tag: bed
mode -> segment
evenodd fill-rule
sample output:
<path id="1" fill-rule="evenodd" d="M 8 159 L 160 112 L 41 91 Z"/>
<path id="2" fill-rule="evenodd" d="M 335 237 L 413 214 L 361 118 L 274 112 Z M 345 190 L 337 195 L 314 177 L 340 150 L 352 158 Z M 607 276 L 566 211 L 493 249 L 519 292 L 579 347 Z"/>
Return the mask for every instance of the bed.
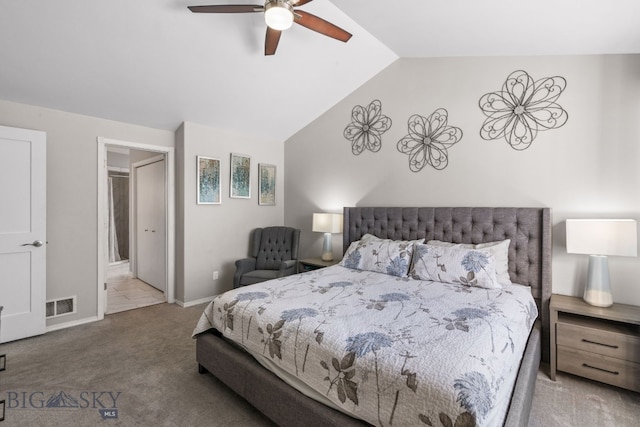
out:
<path id="1" fill-rule="evenodd" d="M 200 373 L 210 372 L 278 425 L 527 425 L 540 358 L 548 358 L 548 304 L 551 291 L 551 211 L 547 208 L 428 208 L 395 207 L 357 207 L 344 209 L 344 249 L 346 252 L 342 265 L 231 291 L 226 301 L 219 297 L 206 309 L 194 333 Z M 442 249 L 434 249 L 435 242 L 475 245 L 508 240 L 507 278 L 516 285 L 494 289 L 450 283 L 423 276 L 434 274 L 433 269 L 415 267 L 409 260 L 428 252 L 475 255 L 488 252 L 481 248 L 451 249 L 444 243 Z M 401 274 L 383 281 L 384 273 L 365 268 L 359 269 L 347 264 L 354 259 L 354 248 L 367 247 L 366 239 L 388 239 L 373 241 L 393 247 L 407 248 L 408 241 L 416 251 L 403 259 L 413 266 L 404 278 Z M 441 366 L 428 374 L 413 368 L 441 363 L 409 346 L 424 340 L 431 351 L 450 351 L 450 363 L 468 370 L 459 374 Z M 304 291 L 316 292 L 313 300 L 302 309 L 294 304 L 294 308 L 280 307 L 280 321 L 259 321 L 288 300 L 294 301 Z M 356 327 L 347 317 L 339 317 L 347 305 L 357 311 L 350 315 L 360 319 L 368 316 L 377 329 L 374 334 Z M 301 378 L 314 385 L 310 378 L 314 371 L 327 371 L 321 394 L 307 389 L 296 381 Z M 440 395 L 438 389 L 430 384 L 431 377 L 443 376 L 449 382 L 452 395 Z M 462 351 L 447 350 L 449 345 L 468 345 L 469 329 L 483 330 L 484 335 Z M 339 336 L 341 353 L 308 353 L 309 347 L 331 352 L 331 335 Z M 470 388 L 491 389 L 494 396 L 477 398 L 467 390 Z M 456 407 L 455 412 L 427 407 L 422 402 L 431 401 Z M 477 270 L 477 276 L 455 275 L 463 281 L 482 281 L 480 275 L 490 272 Z M 232 336 L 229 323 L 234 323 L 238 343 L 232 343 L 223 335 Z M 513 377 L 489 375 L 500 369 L 511 370 Z M 395 353 L 396 361 L 384 366 L 383 355 Z M 522 322 L 506 313 L 508 310 L 524 313 Z M 288 372 L 277 372 L 284 359 L 289 359 Z M 250 304 L 260 311 L 243 318 Z M 260 343 L 250 344 L 249 335 L 258 335 Z M 396 376 L 388 380 L 381 374 L 394 370 Z M 443 265 L 437 264 L 438 274 L 447 276 Z M 463 307 L 447 306 L 458 298 Z M 417 306 L 405 296 L 417 296 Z M 500 363 L 501 354 L 514 354 Z M 330 323 L 339 323 L 339 328 L 328 329 Z M 486 357 L 479 348 L 491 348 Z M 469 372 L 468 362 L 477 365 Z M 517 323 L 524 323 L 519 333 Z M 498 300 L 507 302 L 498 307 Z"/>

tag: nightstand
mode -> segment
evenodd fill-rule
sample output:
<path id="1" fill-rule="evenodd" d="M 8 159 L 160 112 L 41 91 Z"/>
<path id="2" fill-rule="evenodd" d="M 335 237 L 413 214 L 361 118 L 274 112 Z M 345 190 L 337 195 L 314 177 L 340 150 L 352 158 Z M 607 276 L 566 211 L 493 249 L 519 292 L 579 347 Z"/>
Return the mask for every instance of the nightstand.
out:
<path id="1" fill-rule="evenodd" d="M 339 263 L 341 260 L 325 261 L 320 258 L 307 258 L 299 261 L 298 270 L 299 273 L 306 272 L 314 270 L 331 266 Z"/>
<path id="2" fill-rule="evenodd" d="M 551 379 L 555 380 L 557 370 L 562 371 L 634 391 L 640 392 L 640 307 L 615 303 L 611 307 L 603 308 L 589 305 L 580 298 L 553 294 L 550 301 Z"/>

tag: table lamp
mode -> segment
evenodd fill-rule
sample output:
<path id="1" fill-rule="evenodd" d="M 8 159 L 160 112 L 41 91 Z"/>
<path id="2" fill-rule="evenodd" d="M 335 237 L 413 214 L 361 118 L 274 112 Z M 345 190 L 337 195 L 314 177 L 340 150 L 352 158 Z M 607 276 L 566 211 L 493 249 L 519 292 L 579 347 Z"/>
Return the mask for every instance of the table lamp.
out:
<path id="1" fill-rule="evenodd" d="M 343 229 L 343 218 L 342 214 L 324 213 L 313 213 L 312 232 L 324 232 L 323 251 L 321 259 L 324 261 L 332 261 L 333 259 L 332 243 L 331 234 L 334 233 L 342 233 Z"/>
<path id="2" fill-rule="evenodd" d="M 637 256 L 637 230 L 636 221 L 631 219 L 566 219 L 566 241 L 567 253 L 584 254 L 590 254 L 589 260 L 587 280 L 583 298 L 589 304 L 601 307 L 610 307 L 613 303 L 611 291 L 607 256 Z"/>

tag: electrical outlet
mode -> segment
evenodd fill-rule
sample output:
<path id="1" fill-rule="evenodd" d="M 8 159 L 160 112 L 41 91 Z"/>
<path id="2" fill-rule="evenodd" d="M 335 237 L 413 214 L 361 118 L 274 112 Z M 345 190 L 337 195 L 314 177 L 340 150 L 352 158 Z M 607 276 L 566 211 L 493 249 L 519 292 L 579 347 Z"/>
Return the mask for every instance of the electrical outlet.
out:
<path id="1" fill-rule="evenodd" d="M 218 271 L 214 271 L 213 274 L 213 280 L 217 280 L 218 278 Z"/>

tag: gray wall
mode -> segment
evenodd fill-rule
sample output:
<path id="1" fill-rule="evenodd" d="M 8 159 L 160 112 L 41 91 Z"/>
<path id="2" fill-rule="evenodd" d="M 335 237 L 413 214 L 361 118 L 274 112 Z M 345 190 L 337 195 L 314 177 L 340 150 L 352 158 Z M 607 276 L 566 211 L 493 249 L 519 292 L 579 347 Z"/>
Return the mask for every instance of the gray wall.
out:
<path id="1" fill-rule="evenodd" d="M 186 304 L 205 299 L 231 288 L 235 260 L 247 255 L 249 234 L 254 227 L 283 224 L 284 210 L 284 143 L 238 132 L 213 129 L 186 122 L 175 133 L 0 100 L 0 125 L 43 130 L 47 135 L 47 300 L 78 295 L 78 310 L 76 314 L 47 320 L 47 327 L 93 321 L 97 315 L 97 211 L 97 136 L 157 146 L 176 147 L 176 300 Z M 215 157 L 222 161 L 222 205 L 196 205 L 196 155 Z M 231 151 L 252 156 L 252 199 L 229 199 L 229 160 Z M 258 162 L 277 165 L 277 206 L 259 206 L 257 202 Z M 131 161 L 138 161 L 155 153 L 131 150 Z M 212 273 L 214 269 L 219 271 L 219 279 L 213 282 Z"/>
<path id="2" fill-rule="evenodd" d="M 47 326 L 90 320 L 97 316 L 97 237 L 98 230 L 97 217 L 98 208 L 97 191 L 97 136 L 162 146 L 174 146 L 174 133 L 117 122 L 0 100 L 0 124 L 4 125 L 46 131 L 47 145 L 47 294 L 47 300 L 77 295 L 77 314 L 47 320 Z"/>
<path id="3" fill-rule="evenodd" d="M 199 301 L 232 288 L 232 280 L 235 269 L 234 261 L 247 256 L 250 231 L 255 228 L 271 225 L 282 225 L 284 216 L 284 149 L 282 141 L 270 140 L 260 136 L 246 134 L 236 131 L 215 129 L 185 121 L 176 133 L 176 223 L 176 299 L 187 304 Z M 213 157 L 221 160 L 221 205 L 200 205 L 196 204 L 197 192 L 197 156 Z M 251 156 L 251 199 L 229 198 L 230 166 L 230 156 L 231 152 Z M 277 165 L 276 206 L 258 206 L 258 163 Z M 219 279 L 214 281 L 212 277 L 214 269 L 219 272 Z"/>
<path id="4" fill-rule="evenodd" d="M 175 133 L 0 100 L 0 124 L 47 132 L 47 299 L 78 295 L 78 314 L 48 320 L 48 326 L 90 320 L 97 315 L 97 136 L 155 145 L 176 147 L 176 299 L 189 304 L 231 288 L 234 260 L 247 254 L 249 230 L 257 226 L 285 224 L 302 228 L 301 255 L 314 257 L 321 253 L 322 235 L 311 231 L 311 213 L 325 211 L 341 212 L 343 206 L 386 205 L 551 206 L 554 214 L 554 292 L 580 295 L 586 273 L 587 256 L 565 254 L 564 220 L 569 217 L 628 217 L 640 220 L 640 148 L 640 55 L 550 57 L 400 59 L 284 143 L 234 131 L 213 129 L 187 122 Z M 482 141 L 478 132 L 484 118 L 477 105 L 483 93 L 499 90 L 509 72 L 523 68 L 536 79 L 556 75 L 565 77 L 569 85 L 558 101 L 569 112 L 569 121 L 563 128 L 540 133 L 529 149 L 518 153 L 502 141 Z M 409 172 L 406 156 L 396 150 L 396 142 L 407 133 L 406 121 L 411 114 L 428 115 L 440 106 L 449 110 L 449 124 L 463 128 L 463 139 L 449 150 L 450 165 L 440 172 L 427 167 L 418 173 Z M 383 113 L 393 118 L 393 127 L 383 135 L 382 151 L 354 156 L 342 132 L 350 120 L 354 105 L 367 105 L 376 98 L 382 101 Z M 222 159 L 222 205 L 196 205 L 196 155 L 216 157 Z M 609 259 L 615 300 L 640 305 L 635 278 L 640 275 L 640 259 L 613 257 Z M 252 155 L 252 198 L 248 200 L 228 198 L 230 152 Z M 257 163 L 277 165 L 277 206 L 270 207 L 257 205 Z M 334 252 L 341 255 L 341 235 L 334 236 Z M 219 281 L 212 281 L 213 269 L 220 271 Z"/>
<path id="5" fill-rule="evenodd" d="M 640 55 L 592 56 L 400 59 L 295 135 L 285 142 L 286 195 L 285 224 L 300 227 L 302 257 L 321 254 L 322 235 L 311 232 L 311 213 L 322 211 L 340 212 L 343 206 L 547 206 L 553 209 L 554 231 L 553 291 L 560 294 L 582 295 L 588 256 L 566 254 L 564 219 L 569 218 L 627 217 L 640 220 Z M 558 129 L 540 132 L 528 150 L 513 150 L 504 140 L 484 141 L 478 133 L 485 118 L 478 106 L 479 98 L 486 93 L 500 90 L 508 74 L 519 69 L 525 70 L 536 80 L 546 77 L 563 76 L 568 86 L 557 102 L 570 114 L 567 124 Z M 428 166 L 416 174 L 408 169 L 408 156 L 397 151 L 396 143 L 407 134 L 407 119 L 414 114 L 427 116 L 438 108 L 448 109 L 450 125 L 460 127 L 465 134 L 460 142 L 449 149 L 449 166 L 440 172 Z M 382 149 L 376 153 L 366 151 L 358 156 L 352 155 L 350 142 L 343 137 L 343 130 L 351 121 L 351 110 L 356 105 L 366 106 L 375 99 L 382 101 L 382 112 L 393 120 L 393 126 L 382 136 Z M 609 257 L 614 301 L 640 305 L 640 294 L 636 278 L 640 276 L 640 258 Z M 334 253 L 341 256 L 341 238 L 334 235 Z"/>
<path id="6" fill-rule="evenodd" d="M 115 167 L 123 169 L 129 170 L 129 153 L 111 151 L 107 150 L 107 167 Z"/>

